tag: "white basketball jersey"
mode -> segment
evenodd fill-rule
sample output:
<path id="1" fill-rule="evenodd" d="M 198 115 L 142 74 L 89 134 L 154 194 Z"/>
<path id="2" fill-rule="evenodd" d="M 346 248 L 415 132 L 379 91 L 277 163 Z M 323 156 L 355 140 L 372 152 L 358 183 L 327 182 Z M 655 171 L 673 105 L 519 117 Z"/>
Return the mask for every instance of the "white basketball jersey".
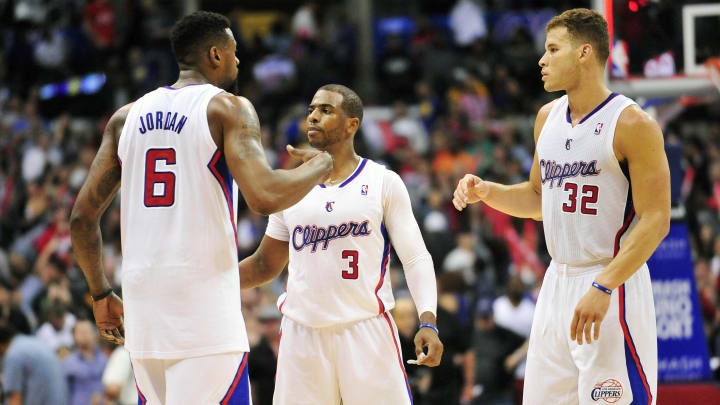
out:
<path id="1" fill-rule="evenodd" d="M 271 215 L 266 233 L 272 238 L 289 241 L 289 258 L 287 290 L 278 301 L 280 311 L 294 321 L 312 327 L 323 327 L 371 318 L 393 308 L 394 302 L 388 271 L 390 240 L 383 224 L 384 212 L 382 189 L 386 167 L 367 159 L 362 159 L 353 174 L 337 186 L 317 186 L 295 205 L 279 213 Z"/>
<path id="2" fill-rule="evenodd" d="M 629 173 L 626 167 L 621 167 L 614 152 L 613 143 L 617 120 L 623 110 L 634 103 L 630 98 L 613 93 L 573 128 L 571 124 L 567 95 L 563 96 L 555 102 L 539 136 L 537 147 L 540 174 L 542 185 L 542 210 L 544 231 L 548 250 L 553 260 L 559 263 L 579 266 L 608 261 L 613 258 L 620 245 L 621 239 L 634 224 L 635 217 L 632 201 Z"/>
<path id="3" fill-rule="evenodd" d="M 212 98 L 223 91 L 209 84 L 197 84 L 177 89 L 162 87 L 143 96 L 131 107 L 119 140 L 118 155 L 122 165 L 121 193 L 122 281 L 126 330 L 126 347 L 134 358 L 179 358 L 235 351 L 249 351 L 248 343 L 240 305 L 240 291 L 235 223 L 234 215 L 238 193 L 222 153 L 211 137 L 207 119 L 207 106 Z"/>

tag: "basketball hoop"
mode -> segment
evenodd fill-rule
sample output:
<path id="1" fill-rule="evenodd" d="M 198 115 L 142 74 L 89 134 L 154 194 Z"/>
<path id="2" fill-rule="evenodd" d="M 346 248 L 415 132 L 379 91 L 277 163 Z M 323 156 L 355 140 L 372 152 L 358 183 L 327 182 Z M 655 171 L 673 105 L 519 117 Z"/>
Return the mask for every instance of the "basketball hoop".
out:
<path id="1" fill-rule="evenodd" d="M 716 88 L 720 91 L 720 57 L 713 58 L 709 58 L 705 63 L 705 67 L 706 66 L 710 74 L 710 78 Z"/>

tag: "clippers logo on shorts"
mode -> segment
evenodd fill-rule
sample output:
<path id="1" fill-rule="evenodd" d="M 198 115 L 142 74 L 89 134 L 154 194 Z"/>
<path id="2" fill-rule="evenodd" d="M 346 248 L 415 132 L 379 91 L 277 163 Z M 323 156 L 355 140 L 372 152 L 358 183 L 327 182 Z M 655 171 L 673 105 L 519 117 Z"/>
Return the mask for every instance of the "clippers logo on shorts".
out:
<path id="1" fill-rule="evenodd" d="M 367 195 L 368 191 L 368 185 L 362 185 L 361 188 L 361 195 Z"/>
<path id="2" fill-rule="evenodd" d="M 297 252 L 301 251 L 306 247 L 311 246 L 311 253 L 315 253 L 319 244 L 323 250 L 327 249 L 330 242 L 335 239 L 342 238 L 350 236 L 355 237 L 361 237 L 371 235 L 371 229 L 369 229 L 369 220 L 360 223 L 354 222 L 353 221 L 336 225 L 330 225 L 327 227 L 320 227 L 316 225 L 296 226 L 293 230 L 291 237 L 293 247 Z"/>
<path id="3" fill-rule="evenodd" d="M 597 123 L 597 124 L 594 131 L 594 135 L 599 135 L 601 132 L 604 124 L 601 122 L 599 123 Z"/>
<path id="4" fill-rule="evenodd" d="M 595 176 L 600 174 L 601 169 L 597 168 L 597 159 L 590 162 L 581 161 L 577 161 L 570 163 L 558 163 L 555 161 L 545 160 L 543 159 L 539 161 L 541 179 L 542 185 L 549 181 L 550 183 L 549 188 L 553 188 L 553 183 L 557 180 L 557 186 L 560 187 L 565 179 L 580 176 Z"/>
<path id="5" fill-rule="evenodd" d="M 614 379 L 608 379 L 604 381 L 595 385 L 595 386 L 591 392 L 591 397 L 593 401 L 603 400 L 608 403 L 614 403 L 620 400 L 623 394 L 622 384 L 618 381 Z"/>
<path id="6" fill-rule="evenodd" d="M 336 202 L 332 201 L 327 201 L 326 204 L 325 208 L 327 212 L 332 212 L 333 210 L 333 204 Z"/>

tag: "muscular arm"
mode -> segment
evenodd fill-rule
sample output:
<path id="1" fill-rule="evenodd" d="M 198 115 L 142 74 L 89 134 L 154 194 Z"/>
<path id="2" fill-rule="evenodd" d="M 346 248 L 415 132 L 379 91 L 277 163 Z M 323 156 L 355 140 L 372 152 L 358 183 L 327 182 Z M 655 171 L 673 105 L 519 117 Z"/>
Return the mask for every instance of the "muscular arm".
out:
<path id="1" fill-rule="evenodd" d="M 247 99 L 222 92 L 212 100 L 208 107 L 208 116 L 211 123 L 211 128 L 219 126 L 222 134 L 223 149 L 228 166 L 250 208 L 254 211 L 264 215 L 279 211 L 295 204 L 326 176 L 332 168 L 332 159 L 328 153 L 320 153 L 296 169 L 290 170 L 272 170 L 267 161 L 261 141 L 261 131 L 258 117 L 251 103 Z"/>
<path id="2" fill-rule="evenodd" d="M 655 121 L 637 106 L 630 106 L 622 112 L 617 124 L 614 143 L 615 152 L 619 161 L 627 160 L 630 175 L 634 208 L 639 221 L 625 238 L 621 247 L 612 261 L 596 279 L 598 283 L 613 290 L 623 283 L 645 263 L 669 231 L 670 215 L 670 177 L 668 163 L 664 148 L 663 136 L 659 127 Z"/>
<path id="3" fill-rule="evenodd" d="M 541 185 L 537 151 L 536 149 L 528 181 L 512 185 L 505 185 L 493 182 L 484 181 L 473 175 L 467 175 L 461 180 L 453 202 L 458 209 L 464 208 L 461 200 L 466 197 L 465 204 L 477 202 L 481 200 L 491 207 L 505 213 L 516 217 L 542 220 L 541 199 Z M 540 134 L 554 102 L 551 102 L 543 106 L 538 112 L 534 127 L 534 137 L 536 145 Z"/>
<path id="4" fill-rule="evenodd" d="M 121 167 L 117 157 L 117 140 L 131 105 L 127 105 L 115 113 L 108 122 L 103 135 L 100 147 L 91 166 L 88 176 L 78 195 L 71 214 L 70 227 L 74 256 L 83 272 L 88 283 L 91 295 L 99 295 L 110 287 L 103 270 L 102 259 L 102 238 L 99 224 L 101 217 L 115 196 L 120 185 L 121 173 Z"/>
<path id="5" fill-rule="evenodd" d="M 268 282 L 278 277 L 289 261 L 288 242 L 275 239 L 266 235 L 265 234 L 257 250 L 250 256 L 246 258 L 239 263 L 241 289 L 247 289 L 259 286 Z"/>

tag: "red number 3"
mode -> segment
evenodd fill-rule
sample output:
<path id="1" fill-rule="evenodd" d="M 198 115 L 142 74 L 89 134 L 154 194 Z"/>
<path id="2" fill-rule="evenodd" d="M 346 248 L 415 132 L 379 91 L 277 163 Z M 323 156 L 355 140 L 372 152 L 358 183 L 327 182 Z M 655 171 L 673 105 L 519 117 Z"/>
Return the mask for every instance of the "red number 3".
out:
<path id="1" fill-rule="evenodd" d="M 342 278 L 347 279 L 357 279 L 359 274 L 358 269 L 358 252 L 355 250 L 343 250 L 342 253 L 342 258 L 345 259 L 349 258 L 351 259 L 349 263 L 350 269 L 342 271 Z"/>
<path id="2" fill-rule="evenodd" d="M 172 172 L 160 172 L 156 171 L 157 161 L 163 160 L 167 166 L 176 164 L 176 154 L 175 150 L 171 148 L 165 149 L 149 149 L 146 154 L 145 171 L 144 198 L 145 207 L 168 207 L 173 205 L 175 197 L 175 174 Z M 162 184 L 162 194 L 155 195 L 155 184 Z"/>

